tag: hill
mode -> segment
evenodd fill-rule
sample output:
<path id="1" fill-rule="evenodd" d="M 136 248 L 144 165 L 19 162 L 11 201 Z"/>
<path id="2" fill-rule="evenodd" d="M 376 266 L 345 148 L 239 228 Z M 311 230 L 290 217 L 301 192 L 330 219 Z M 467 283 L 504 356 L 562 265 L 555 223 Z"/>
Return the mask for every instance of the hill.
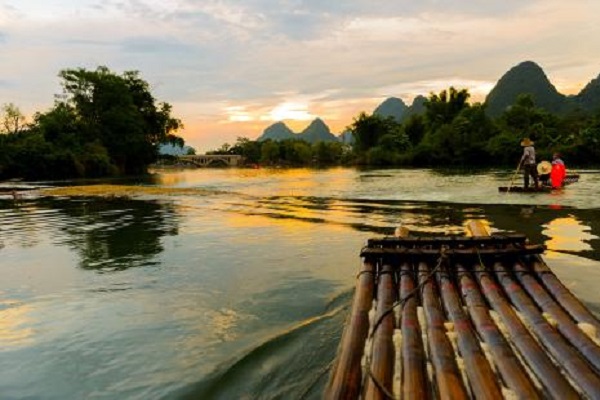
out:
<path id="1" fill-rule="evenodd" d="M 404 118 L 408 108 L 404 102 L 400 99 L 395 97 L 390 97 L 383 102 L 374 110 L 373 114 L 382 116 L 383 117 L 393 117 L 397 122 L 401 122 Z"/>
<path id="2" fill-rule="evenodd" d="M 340 140 L 336 136 L 332 134 L 329 128 L 320 118 L 316 118 L 301 133 L 295 133 L 282 122 L 275 123 L 265 129 L 262 134 L 257 140 L 262 141 L 269 139 L 276 141 L 279 141 L 289 139 L 297 139 L 306 141 L 310 143 L 315 143 L 319 141 L 336 141 Z"/>
<path id="3" fill-rule="evenodd" d="M 487 96 L 485 102 L 487 106 L 487 112 L 492 116 L 499 116 L 508 107 L 514 103 L 519 95 L 525 93 L 531 94 L 536 105 L 549 111 L 555 113 L 561 113 L 565 111 L 569 108 L 569 103 L 567 97 L 558 92 L 557 90 L 548 79 L 541 67 L 532 61 L 526 61 L 517 65 L 504 74 Z"/>
<path id="4" fill-rule="evenodd" d="M 316 119 L 312 121 L 310 125 L 301 132 L 297 137 L 310 143 L 315 143 L 320 141 L 327 142 L 338 141 L 338 138 L 332 134 L 329 128 L 320 118 L 316 118 Z"/>
<path id="5" fill-rule="evenodd" d="M 182 147 L 175 145 L 167 143 L 168 144 L 163 144 L 159 146 L 159 154 L 162 155 L 170 155 L 174 156 L 185 155 L 189 154 L 190 150 L 194 150 L 192 147 L 188 146 L 184 146 Z"/>
<path id="6" fill-rule="evenodd" d="M 268 127 L 264 130 L 262 135 L 256 140 L 263 141 L 269 139 L 276 141 L 284 140 L 288 139 L 292 139 L 296 137 L 295 133 L 288 128 L 283 122 L 276 122 Z"/>
<path id="7" fill-rule="evenodd" d="M 598 77 L 589 82 L 573 100 L 577 106 L 584 110 L 588 111 L 597 112 L 600 108 L 600 74 Z"/>

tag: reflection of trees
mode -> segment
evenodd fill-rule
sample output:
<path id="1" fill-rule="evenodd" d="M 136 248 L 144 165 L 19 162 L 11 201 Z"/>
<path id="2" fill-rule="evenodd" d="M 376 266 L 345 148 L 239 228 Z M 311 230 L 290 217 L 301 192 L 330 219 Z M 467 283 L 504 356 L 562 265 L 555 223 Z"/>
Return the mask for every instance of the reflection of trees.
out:
<path id="1" fill-rule="evenodd" d="M 68 234 L 67 243 L 81 254 L 80 264 L 81 268 L 112 271 L 150 264 L 153 257 L 162 252 L 161 238 L 166 235 L 176 235 L 178 231 L 178 216 L 172 205 L 165 203 L 118 198 L 114 199 L 95 198 L 90 200 L 76 201 L 52 201 L 52 208 L 58 208 L 60 212 L 68 217 L 69 221 L 60 228 Z"/>
<path id="2" fill-rule="evenodd" d="M 592 259 L 600 259 L 600 214 L 598 210 L 565 208 L 557 208 L 550 206 L 486 206 L 485 214 L 485 218 L 489 220 L 496 229 L 519 232 L 527 235 L 531 242 L 543 244 L 549 238 L 544 233 L 546 226 L 557 219 L 564 218 L 566 219 L 573 218 L 577 220 L 577 224 L 588 232 L 587 237 L 594 237 L 587 242 L 592 250 L 581 251 L 580 253 Z"/>
<path id="3" fill-rule="evenodd" d="M 591 259 L 600 259 L 600 211 L 592 209 L 561 208 L 557 206 L 456 204 L 429 202 L 419 202 L 388 200 L 365 200 L 355 199 L 342 201 L 335 199 L 312 197 L 301 197 L 297 198 L 270 198 L 262 206 L 273 211 L 265 215 L 273 217 L 295 218 L 313 222 L 345 224 L 358 230 L 372 232 L 378 234 L 391 234 L 394 228 L 400 224 L 419 234 L 463 234 L 465 222 L 470 219 L 485 219 L 497 230 L 524 233 L 533 243 L 544 244 L 549 239 L 561 241 L 580 240 L 582 245 L 569 248 L 562 247 L 561 251 L 571 250 Z M 584 234 L 578 234 L 564 224 L 560 225 L 556 234 L 565 236 L 548 237 L 547 226 L 561 219 L 573 221 L 571 225 Z M 317 216 L 313 211 L 323 211 L 318 214 L 321 218 L 307 218 Z M 569 233 L 576 235 L 575 239 L 567 237 Z"/>

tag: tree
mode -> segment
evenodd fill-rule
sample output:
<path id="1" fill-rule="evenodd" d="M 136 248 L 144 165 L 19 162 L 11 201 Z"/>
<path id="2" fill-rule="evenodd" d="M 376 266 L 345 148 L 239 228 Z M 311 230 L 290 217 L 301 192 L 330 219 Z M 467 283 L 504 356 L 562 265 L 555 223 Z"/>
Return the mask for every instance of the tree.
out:
<path id="1" fill-rule="evenodd" d="M 401 129 L 401 125 L 395 121 L 393 117 L 388 117 L 386 118 L 376 114 L 370 116 L 362 112 L 356 119 L 355 117 L 353 124 L 348 129 L 352 134 L 355 140 L 354 143 L 354 149 L 359 153 L 363 153 L 376 146 L 379 142 L 380 138 L 387 134 L 397 134 Z"/>
<path id="2" fill-rule="evenodd" d="M 448 91 L 444 90 L 438 95 L 434 93 L 431 93 L 429 98 L 425 103 L 426 110 L 425 115 L 428 124 L 431 130 L 434 130 L 441 125 L 451 123 L 458 114 L 465 108 L 469 107 L 468 100 L 470 96 L 467 89 L 456 90 L 454 87 L 450 87 Z"/>
<path id="3" fill-rule="evenodd" d="M 9 134 L 16 134 L 20 132 L 24 129 L 26 120 L 24 116 L 16 105 L 12 103 L 8 103 L 3 105 L 1 109 L 2 113 L 2 124 L 3 132 Z"/>
<path id="4" fill-rule="evenodd" d="M 136 173 L 143 172 L 149 164 L 157 159 L 159 143 L 167 142 L 178 143 L 181 139 L 172 134 L 182 127 L 181 121 L 171 116 L 172 107 L 167 103 L 157 103 L 150 92 L 149 84 L 139 77 L 139 71 L 128 71 L 119 76 L 105 67 L 101 66 L 92 72 L 83 68 L 62 70 L 59 75 L 62 79 L 64 99 L 58 102 L 55 107 L 72 108 L 77 125 L 78 135 L 82 137 L 84 142 L 98 141 L 107 149 L 111 160 L 121 173 Z"/>
<path id="5" fill-rule="evenodd" d="M 261 143 L 257 141 L 253 141 L 247 138 L 243 137 L 238 137 L 235 144 L 232 146 L 231 150 L 232 154 L 235 154 L 243 156 L 246 163 L 256 164 L 260 162 L 261 156 Z"/>

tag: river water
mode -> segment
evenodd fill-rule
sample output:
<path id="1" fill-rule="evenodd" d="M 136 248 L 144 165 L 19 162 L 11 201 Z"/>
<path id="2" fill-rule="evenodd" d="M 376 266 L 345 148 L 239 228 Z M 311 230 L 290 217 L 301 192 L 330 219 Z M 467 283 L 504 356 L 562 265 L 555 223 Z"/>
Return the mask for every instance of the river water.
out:
<path id="1" fill-rule="evenodd" d="M 150 177 L 124 183 L 160 187 L 165 190 L 124 197 L 114 195 L 79 197 L 26 194 L 22 199 L 0 198 L 0 399 L 319 399 L 327 378 L 329 363 L 334 358 L 351 301 L 361 248 L 368 238 L 391 233 L 401 224 L 420 234 L 462 233 L 466 219 L 484 219 L 495 232 L 523 232 L 535 243 L 547 244 L 546 260 L 557 274 L 595 313 L 600 314 L 600 170 L 581 170 L 581 180 L 560 193 L 527 194 L 499 193 L 496 187 L 510 184 L 511 171 L 358 170 L 341 168 L 325 170 L 244 169 L 157 171 Z"/>

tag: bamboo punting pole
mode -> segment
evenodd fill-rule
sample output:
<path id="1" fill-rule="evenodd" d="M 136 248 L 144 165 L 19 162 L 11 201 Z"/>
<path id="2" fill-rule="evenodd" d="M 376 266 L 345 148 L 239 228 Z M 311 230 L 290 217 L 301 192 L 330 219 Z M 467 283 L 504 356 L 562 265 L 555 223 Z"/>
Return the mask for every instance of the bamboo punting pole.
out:
<path id="1" fill-rule="evenodd" d="M 474 270 L 485 297 L 493 309 L 497 312 L 513 343 L 537 378 L 550 398 L 565 400 L 574 400 L 580 398 L 578 394 L 548 356 L 546 352 L 533 337 L 511 306 L 502 290 L 496 283 L 491 275 L 486 271 L 482 265 L 475 265 Z"/>
<path id="2" fill-rule="evenodd" d="M 437 397 L 441 400 L 457 400 L 468 399 L 468 395 L 456 362 L 455 354 L 451 344 L 446 334 L 445 325 L 445 318 L 442 310 L 440 306 L 439 298 L 434 281 L 429 279 L 430 269 L 426 263 L 422 262 L 418 265 L 419 275 L 419 282 L 422 286 L 422 300 L 427 329 L 427 337 L 429 348 L 430 359 L 433 367 L 437 391 Z"/>
<path id="3" fill-rule="evenodd" d="M 533 263 L 533 270 L 538 278 L 557 301 L 570 314 L 573 319 L 580 323 L 588 323 L 596 328 L 597 335 L 600 335 L 600 322 L 578 298 L 574 296 L 570 290 L 562 283 L 540 257 L 536 256 Z"/>
<path id="4" fill-rule="evenodd" d="M 329 383 L 325 393 L 325 399 L 357 399 L 360 393 L 362 380 L 361 360 L 364 350 L 364 344 L 368 334 L 369 326 L 369 320 L 368 313 L 372 306 L 374 286 L 374 265 L 369 262 L 364 262 L 357 280 L 352 308 L 340 345 L 335 366 L 331 374 Z"/>
<path id="5" fill-rule="evenodd" d="M 569 344 L 563 338 L 546 320 L 542 315 L 534 303 L 525 292 L 522 287 L 515 282 L 501 263 L 494 263 L 494 271 L 498 280 L 513 304 L 518 308 L 528 322 L 528 325 L 544 346 L 560 364 L 568 374 L 573 381 L 579 386 L 588 397 L 596 399 L 600 399 L 600 378 L 574 348 Z"/>
<path id="6" fill-rule="evenodd" d="M 418 293 L 413 292 L 416 286 L 414 282 L 413 270 L 408 263 L 402 263 L 400 270 L 400 299 L 406 299 L 403 305 L 401 316 L 402 344 L 403 398 L 410 399 L 425 399 L 428 395 L 425 362 L 425 358 L 421 333 L 417 312 L 417 300 Z"/>
<path id="7" fill-rule="evenodd" d="M 373 334 L 373 340 L 372 357 L 369 368 L 372 376 L 368 377 L 366 388 L 365 399 L 386 399 L 389 397 L 379 386 L 380 384 L 387 393 L 391 393 L 392 389 L 394 356 L 393 336 L 394 324 L 394 313 L 388 311 L 392 308 L 394 301 L 394 279 L 392 274 L 393 270 L 390 265 L 384 264 L 378 277 L 377 290 L 377 305 L 375 322 L 380 321 Z"/>
<path id="8" fill-rule="evenodd" d="M 463 359 L 470 385 L 474 396 L 479 399 L 502 399 L 503 397 L 498 383 L 489 363 L 486 358 L 472 329 L 468 318 L 463 311 L 457 291 L 448 274 L 445 269 L 441 269 L 437 274 L 438 281 L 445 309 L 450 321 L 453 323 L 455 331 L 457 335 L 457 345 Z"/>
<path id="9" fill-rule="evenodd" d="M 561 334 L 595 367 L 598 372 L 600 372 L 600 347 L 587 335 L 578 327 L 560 305 L 555 301 L 522 263 L 516 262 L 514 266 L 515 275 L 536 304 L 556 322 L 556 327 Z"/>
<path id="10" fill-rule="evenodd" d="M 461 291 L 471 318 L 480 336 L 488 346 L 493 358 L 495 364 L 507 387 L 515 393 L 519 399 L 539 399 L 540 395 L 529 378 L 525 370 L 491 317 L 486 304 L 478 286 L 469 273 L 462 265 L 456 264 Z"/>

